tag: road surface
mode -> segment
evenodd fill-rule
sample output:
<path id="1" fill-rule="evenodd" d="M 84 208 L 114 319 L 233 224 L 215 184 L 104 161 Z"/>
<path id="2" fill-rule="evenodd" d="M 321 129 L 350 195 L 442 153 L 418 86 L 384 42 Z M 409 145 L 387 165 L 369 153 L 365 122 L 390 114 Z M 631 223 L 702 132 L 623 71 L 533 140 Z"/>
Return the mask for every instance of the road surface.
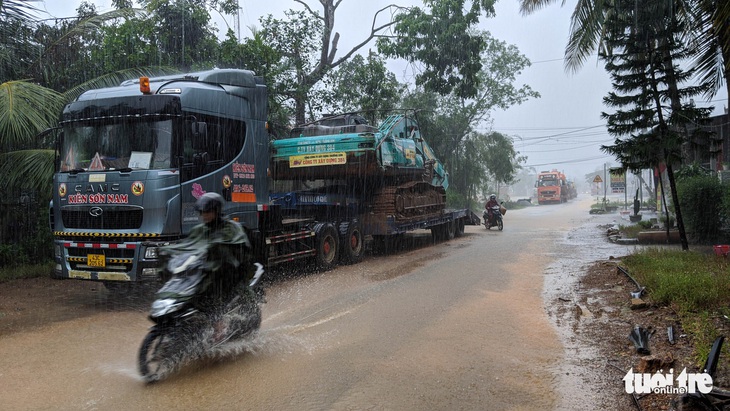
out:
<path id="1" fill-rule="evenodd" d="M 146 386 L 136 372 L 136 352 L 150 324 L 145 315 L 149 301 L 116 302 L 104 288 L 90 282 L 40 280 L 0 285 L 0 397 L 3 410 L 311 410 L 534 410 L 566 409 L 565 370 L 561 368 L 565 354 L 561 339 L 547 315 L 543 299 L 544 272 L 556 259 L 565 258 L 565 247 L 559 243 L 568 231 L 587 220 L 590 198 L 565 204 L 507 211 L 504 232 L 467 225 L 465 237 L 429 246 L 416 246 L 392 255 L 368 257 L 360 264 L 339 267 L 324 273 L 292 275 L 269 284 L 260 335 L 238 347 L 244 352 L 227 358 L 191 364 L 179 373 L 159 383 Z M 416 234 L 415 242 L 430 238 L 426 231 Z"/>

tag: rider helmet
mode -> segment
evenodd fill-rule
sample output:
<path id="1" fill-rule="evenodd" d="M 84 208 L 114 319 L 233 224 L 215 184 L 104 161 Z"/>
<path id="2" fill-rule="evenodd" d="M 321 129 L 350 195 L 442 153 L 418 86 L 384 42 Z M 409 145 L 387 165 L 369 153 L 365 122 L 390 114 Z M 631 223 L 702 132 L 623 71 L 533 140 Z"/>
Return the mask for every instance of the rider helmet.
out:
<path id="1" fill-rule="evenodd" d="M 495 194 L 491 194 L 489 198 L 492 200 L 496 200 L 496 196 Z"/>
<path id="2" fill-rule="evenodd" d="M 225 201 L 221 195 L 216 193 L 211 192 L 207 192 L 200 197 L 196 202 L 195 206 L 198 211 L 202 213 L 203 212 L 215 211 L 218 216 L 222 215 L 223 205 Z"/>

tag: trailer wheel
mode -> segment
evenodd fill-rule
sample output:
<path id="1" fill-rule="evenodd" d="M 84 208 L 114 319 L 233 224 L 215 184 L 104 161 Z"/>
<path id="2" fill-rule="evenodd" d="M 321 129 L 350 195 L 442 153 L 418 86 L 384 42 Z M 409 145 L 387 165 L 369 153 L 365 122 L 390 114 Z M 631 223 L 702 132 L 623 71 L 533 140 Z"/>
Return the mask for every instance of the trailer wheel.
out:
<path id="1" fill-rule="evenodd" d="M 465 222 L 463 218 L 460 218 L 456 220 L 456 226 L 455 235 L 456 237 L 460 237 L 464 235 L 465 229 Z"/>
<path id="2" fill-rule="evenodd" d="M 349 222 L 345 222 L 340 225 L 340 233 L 342 236 L 340 242 L 341 246 L 340 255 L 342 262 L 346 264 L 351 264 L 359 262 L 363 256 L 364 244 L 364 240 L 358 219 L 354 219 Z"/>
<path id="3" fill-rule="evenodd" d="M 324 270 L 328 270 L 332 268 L 336 265 L 339 243 L 337 232 L 332 224 L 328 223 L 320 223 L 315 227 L 316 239 L 316 263 L 319 269 Z"/>
<path id="4" fill-rule="evenodd" d="M 448 238 L 448 233 L 449 229 L 447 228 L 448 223 L 444 223 L 446 224 L 441 224 L 431 227 L 432 241 L 436 243 L 444 241 Z"/>
<path id="5" fill-rule="evenodd" d="M 444 223 L 444 233 L 447 240 L 451 240 L 454 239 L 456 230 L 456 221 L 452 221 L 450 222 Z"/>

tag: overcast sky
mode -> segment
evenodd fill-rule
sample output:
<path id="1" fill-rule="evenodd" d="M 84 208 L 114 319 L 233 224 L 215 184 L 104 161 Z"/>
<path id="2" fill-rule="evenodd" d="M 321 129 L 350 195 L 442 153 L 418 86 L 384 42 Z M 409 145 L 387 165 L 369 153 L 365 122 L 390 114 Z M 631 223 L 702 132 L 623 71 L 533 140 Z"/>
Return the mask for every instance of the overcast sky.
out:
<path id="1" fill-rule="evenodd" d="M 605 123 L 599 115 L 606 110 L 601 101 L 611 89 L 610 79 L 594 55 L 577 74 L 565 73 L 562 59 L 569 31 L 570 16 L 575 6 L 576 0 L 568 0 L 563 8 L 557 4 L 538 11 L 530 16 L 524 17 L 519 14 L 518 0 L 498 0 L 496 7 L 496 17 L 481 20 L 480 29 L 488 30 L 494 38 L 516 46 L 532 63 L 517 79 L 518 85 L 527 84 L 541 94 L 541 98 L 532 100 L 504 111 L 500 110 L 492 114 L 492 129 L 514 137 L 515 147 L 520 153 L 528 157 L 527 164 L 540 171 L 555 168 L 564 171 L 569 177 L 580 181 L 584 175 L 603 168 L 604 164 L 617 165 L 613 159 L 600 151 L 600 144 L 611 144 L 613 140 L 606 132 Z M 338 57 L 367 36 L 375 12 L 388 4 L 421 5 L 418 0 L 343 0 L 335 15 L 336 29 L 341 35 Z M 282 17 L 285 9 L 302 9 L 301 5 L 292 0 L 238 0 L 242 10 L 240 21 L 241 35 L 250 35 L 249 26 L 259 26 L 259 17 L 266 14 Z M 54 17 L 72 17 L 81 0 L 46 1 L 45 8 Z M 413 78 L 412 69 L 401 62 L 393 62 L 388 66 L 402 82 Z M 699 106 L 715 106 L 714 115 L 721 114 L 727 105 L 727 95 L 723 92 L 708 103 L 696 101 Z M 226 24 L 235 27 L 234 17 L 213 16 L 222 35 L 227 29 Z M 111 0 L 91 0 L 99 12 L 110 11 Z M 312 9 L 320 10 L 319 0 L 308 0 Z"/>

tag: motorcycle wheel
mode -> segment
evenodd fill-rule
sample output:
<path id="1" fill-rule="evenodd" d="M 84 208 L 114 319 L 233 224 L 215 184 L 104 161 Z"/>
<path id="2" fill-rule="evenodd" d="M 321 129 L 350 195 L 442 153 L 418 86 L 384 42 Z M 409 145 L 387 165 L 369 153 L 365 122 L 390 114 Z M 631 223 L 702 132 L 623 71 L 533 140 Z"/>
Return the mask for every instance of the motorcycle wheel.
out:
<path id="1" fill-rule="evenodd" d="M 498 219 L 497 222 L 498 230 L 501 231 L 503 230 L 503 223 L 502 219 Z"/>
<path id="2" fill-rule="evenodd" d="M 244 309 L 246 312 L 244 315 L 245 320 L 239 325 L 240 329 L 238 337 L 243 337 L 259 329 L 261 324 L 262 318 L 262 313 L 259 304 L 255 303 L 251 303 L 246 305 Z"/>
<path id="3" fill-rule="evenodd" d="M 151 383 L 160 380 L 163 376 L 164 369 L 163 364 L 165 359 L 164 352 L 162 348 L 162 344 L 165 339 L 165 334 L 160 332 L 157 328 L 152 328 L 143 341 L 140 348 L 138 358 L 138 367 L 141 375 L 147 383 Z"/>

